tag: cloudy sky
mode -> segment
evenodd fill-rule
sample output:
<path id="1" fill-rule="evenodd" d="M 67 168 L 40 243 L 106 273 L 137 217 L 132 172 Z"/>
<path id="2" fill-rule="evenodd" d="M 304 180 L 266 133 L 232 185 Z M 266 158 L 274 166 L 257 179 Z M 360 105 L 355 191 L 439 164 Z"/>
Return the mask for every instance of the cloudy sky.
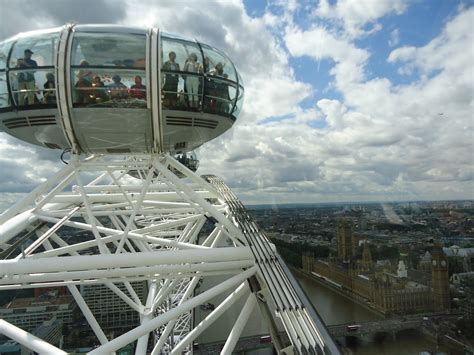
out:
<path id="1" fill-rule="evenodd" d="M 201 40 L 225 51 L 235 62 L 244 79 L 246 94 L 243 112 L 231 130 L 197 150 L 202 165 L 197 172 L 219 174 L 246 204 L 299 202 L 429 200 L 474 198 L 473 169 L 474 140 L 473 127 L 474 105 L 474 1 L 414 0 L 265 1 L 261 0 L 190 1 L 124 0 L 0 0 L 0 40 L 19 32 L 62 25 L 67 22 L 84 23 L 110 23 L 159 27 L 166 31 Z M 58 152 L 30 146 L 0 132 L 0 207 L 28 191 L 60 167 Z"/>

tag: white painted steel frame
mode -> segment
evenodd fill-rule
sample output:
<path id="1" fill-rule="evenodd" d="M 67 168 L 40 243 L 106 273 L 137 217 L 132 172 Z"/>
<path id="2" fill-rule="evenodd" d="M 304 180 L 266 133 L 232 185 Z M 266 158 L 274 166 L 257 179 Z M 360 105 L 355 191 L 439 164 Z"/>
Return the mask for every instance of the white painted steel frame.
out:
<path id="1" fill-rule="evenodd" d="M 258 227 L 252 222 L 242 220 L 245 216 L 238 209 L 228 188 L 207 182 L 168 155 L 92 156 L 85 159 L 73 154 L 67 166 L 0 216 L 0 290 L 66 286 L 97 338 L 97 347 L 91 354 L 110 353 L 136 341 L 136 354 L 192 352 L 193 340 L 245 295 L 246 301 L 231 330 L 222 352 L 227 354 L 232 352 L 256 304 L 263 305 L 259 288 L 271 291 L 276 302 L 269 308 L 269 297 L 264 300 L 274 336 L 274 324 L 279 323 L 293 341 L 293 350 L 315 349 L 319 353 L 323 351 L 319 344 L 324 344 L 305 307 L 300 307 L 298 298 L 273 254 L 273 247 L 257 233 Z M 83 293 L 78 290 L 102 284 L 114 298 L 113 302 L 121 302 L 139 315 L 140 323 L 120 335 L 109 336 Z M 197 325 L 193 317 L 193 310 L 218 296 L 225 299 Z M 1 332 L 28 345 L 30 339 L 9 323 L 2 323 Z M 200 294 L 194 292 L 201 279 L 216 276 L 222 280 Z M 140 299 L 136 281 L 146 282 L 146 297 Z M 255 281 L 246 282 L 253 276 Z"/>
<path id="2" fill-rule="evenodd" d="M 31 334 L 23 330 L 4 320 L 0 319 L 0 334 L 3 334 L 23 345 L 29 349 L 39 353 L 40 354 L 67 354 L 67 353 L 54 346 Z"/>
<path id="3" fill-rule="evenodd" d="M 213 187 L 169 156 L 165 155 L 122 157 L 98 156 L 85 159 L 73 155 L 69 164 L 52 178 L 0 216 L 0 253 L 17 241 L 22 233 L 36 228 L 32 238 L 9 259 L 0 261 L 0 289 L 16 289 L 66 286 L 97 337 L 98 348 L 91 353 L 112 352 L 137 340 L 136 354 L 143 354 L 147 352 L 150 332 L 162 329 L 161 335 L 152 349 L 154 353 L 177 346 L 181 349 L 192 350 L 192 341 L 198 333 L 193 328 L 191 311 L 215 297 L 239 285 L 202 323 L 209 325 L 244 294 L 251 292 L 245 281 L 257 272 L 253 256 L 241 232 L 234 224 L 225 203 Z M 77 286 L 101 285 L 105 285 L 129 307 L 139 314 L 142 324 L 112 340 L 108 338 Z M 201 278 L 223 274 L 227 279 L 196 296 L 194 291 Z M 28 345 L 29 337 L 21 337 L 22 332 L 12 325 L 4 322 L 0 332 Z M 145 280 L 148 285 L 148 297 L 140 300 L 131 282 Z M 214 225 L 210 233 L 203 235 L 202 229 L 208 219 Z M 187 179 L 180 179 L 173 171 L 178 172 Z M 239 328 L 245 318 L 239 317 Z M 130 175 L 143 177 L 138 180 Z M 76 238 L 84 234 L 84 239 Z"/>
<path id="4" fill-rule="evenodd" d="M 70 67 L 70 51 L 71 47 L 70 34 L 73 28 L 73 25 L 66 25 L 61 30 L 55 61 L 55 66 L 56 70 L 55 81 L 56 88 L 58 88 L 57 93 L 58 97 L 57 104 L 61 125 L 64 130 L 65 136 L 71 147 L 74 152 L 79 152 L 79 146 L 75 137 L 70 117 L 70 112 L 69 108 L 71 104 L 71 96 L 67 89 L 70 87 L 71 81 L 69 69 Z"/>

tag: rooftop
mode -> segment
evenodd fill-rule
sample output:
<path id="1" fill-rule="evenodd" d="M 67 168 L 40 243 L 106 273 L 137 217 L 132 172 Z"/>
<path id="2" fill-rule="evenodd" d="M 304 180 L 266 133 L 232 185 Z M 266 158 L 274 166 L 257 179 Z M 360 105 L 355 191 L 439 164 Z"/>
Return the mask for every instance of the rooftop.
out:
<path id="1" fill-rule="evenodd" d="M 33 298 L 34 297 L 28 298 L 19 298 L 15 299 L 3 306 L 3 309 L 14 309 L 30 307 L 50 306 L 59 305 L 69 304 L 73 301 L 73 297 L 69 295 L 63 295 L 58 297 L 50 298 L 41 297 Z"/>

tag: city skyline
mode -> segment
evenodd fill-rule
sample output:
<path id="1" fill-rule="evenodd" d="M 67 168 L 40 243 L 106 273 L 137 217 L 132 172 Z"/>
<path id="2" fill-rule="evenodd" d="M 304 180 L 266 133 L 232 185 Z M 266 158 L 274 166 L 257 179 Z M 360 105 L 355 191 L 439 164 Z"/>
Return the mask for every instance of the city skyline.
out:
<path id="1" fill-rule="evenodd" d="M 227 1 L 195 3 L 185 2 L 84 1 L 80 2 L 47 0 L 9 2 L 1 0 L 0 41 L 19 32 L 63 25 L 67 22 L 88 23 L 112 23 L 143 26 L 157 26 L 166 31 L 193 37 L 221 48 L 234 60 L 243 76 L 246 92 L 243 112 L 231 130 L 198 150 L 201 166 L 197 173 L 220 175 L 246 204 L 266 204 L 375 201 L 445 200 L 474 199 L 472 122 L 473 110 L 474 7 L 467 2 L 392 1 L 286 2 Z M 60 152 L 30 146 L 0 132 L 0 209 L 4 209 L 22 193 L 27 193 L 61 166 Z"/>

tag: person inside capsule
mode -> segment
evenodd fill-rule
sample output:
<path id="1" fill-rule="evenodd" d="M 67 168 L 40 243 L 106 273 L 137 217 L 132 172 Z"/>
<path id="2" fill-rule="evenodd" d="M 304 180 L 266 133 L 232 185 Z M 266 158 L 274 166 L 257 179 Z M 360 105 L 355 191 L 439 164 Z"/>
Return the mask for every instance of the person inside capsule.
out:
<path id="1" fill-rule="evenodd" d="M 131 86 L 130 90 L 129 91 L 130 97 L 136 99 L 146 100 L 146 86 L 142 84 L 142 77 L 138 75 L 134 78 L 135 84 Z"/>
<path id="2" fill-rule="evenodd" d="M 228 86 L 225 82 L 219 81 L 214 82 L 215 93 L 214 93 L 217 98 L 217 109 L 222 112 L 229 113 L 229 106 L 230 98 L 228 90 Z M 210 74 L 214 76 L 223 78 L 227 79 L 228 75 L 224 73 L 224 68 L 223 64 L 219 62 Z"/>
<path id="3" fill-rule="evenodd" d="M 126 85 L 122 83 L 122 79 L 119 74 L 118 76 L 117 74 L 112 77 L 113 83 L 108 86 L 109 94 L 110 98 L 113 99 L 124 99 L 128 97 L 128 89 Z"/>
<path id="4" fill-rule="evenodd" d="M 107 100 L 108 98 L 107 91 L 106 93 L 105 85 L 102 81 L 100 77 L 101 76 L 94 76 L 93 80 L 92 81 L 92 87 L 93 87 L 91 99 L 97 103 L 99 103 Z"/>
<path id="5" fill-rule="evenodd" d="M 199 104 L 199 95 L 198 91 L 199 87 L 199 77 L 194 75 L 187 75 L 185 80 L 186 86 L 188 93 L 188 100 L 190 108 L 198 108 Z M 195 53 L 191 53 L 186 61 L 184 68 L 184 72 L 197 73 L 195 74 L 202 72 L 202 65 L 199 63 L 197 55 Z"/>
<path id="6" fill-rule="evenodd" d="M 87 69 L 83 69 L 79 71 L 77 76 L 78 80 L 75 85 L 76 90 L 75 91 L 76 95 L 75 102 L 78 103 L 85 104 L 90 103 L 93 94 L 92 85 L 92 81 L 93 75 L 91 71 Z M 80 62 L 80 66 L 88 66 L 89 64 L 87 61 L 83 60 Z"/>
<path id="7" fill-rule="evenodd" d="M 46 76 L 47 81 L 44 83 L 43 88 L 44 88 L 43 93 L 43 103 L 46 104 L 56 104 L 56 98 L 55 81 L 54 74 L 52 73 L 47 73 Z"/>
<path id="8" fill-rule="evenodd" d="M 32 106 L 35 102 L 35 93 L 36 89 L 34 71 L 29 70 L 29 71 L 20 72 L 18 75 L 18 88 L 20 92 L 18 99 L 19 105 L 25 105 L 25 97 L 27 100 L 27 104 Z M 22 69 L 35 68 L 38 66 L 36 61 L 31 58 L 34 53 L 29 49 L 24 50 L 24 58 L 19 58 L 17 62 L 17 67 Z"/>
<path id="9" fill-rule="evenodd" d="M 164 96 L 164 100 L 163 102 L 164 106 L 172 108 L 176 106 L 177 102 L 177 93 L 178 89 L 179 75 L 177 74 L 166 73 L 164 77 L 163 89 Z M 179 63 L 176 62 L 176 53 L 173 51 L 169 51 L 169 60 L 164 63 L 162 69 L 168 71 L 180 71 Z"/>

